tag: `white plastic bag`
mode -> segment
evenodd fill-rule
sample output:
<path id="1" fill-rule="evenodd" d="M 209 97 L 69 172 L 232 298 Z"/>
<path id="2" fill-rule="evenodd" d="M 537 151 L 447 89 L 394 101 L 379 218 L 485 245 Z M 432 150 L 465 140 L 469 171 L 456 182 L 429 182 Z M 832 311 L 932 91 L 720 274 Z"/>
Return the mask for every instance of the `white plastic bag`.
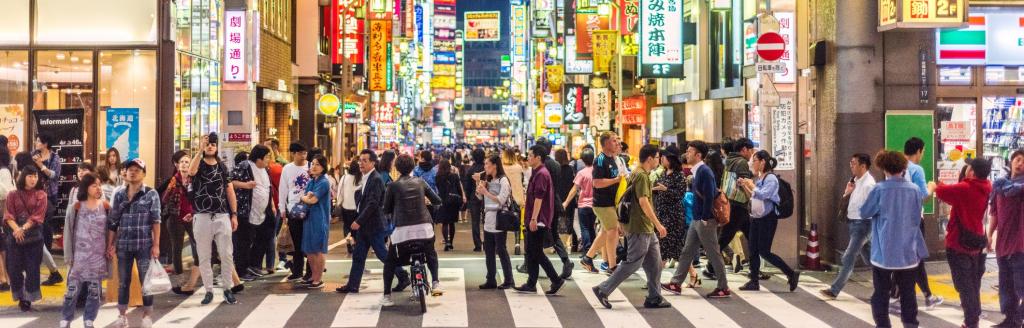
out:
<path id="1" fill-rule="evenodd" d="M 163 268 L 160 262 L 156 259 L 151 259 L 147 274 L 143 286 L 143 295 L 147 296 L 165 293 L 171 291 L 172 285 L 169 276 Z"/>

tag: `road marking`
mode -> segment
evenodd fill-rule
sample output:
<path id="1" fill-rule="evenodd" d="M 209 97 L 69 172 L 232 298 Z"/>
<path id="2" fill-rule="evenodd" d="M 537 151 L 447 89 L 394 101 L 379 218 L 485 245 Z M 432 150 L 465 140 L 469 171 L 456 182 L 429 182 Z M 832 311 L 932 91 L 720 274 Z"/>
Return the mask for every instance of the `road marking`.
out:
<path id="1" fill-rule="evenodd" d="M 284 327 L 291 316 L 300 306 L 307 294 L 273 294 L 267 296 L 244 320 L 239 327 Z"/>
<path id="2" fill-rule="evenodd" d="M 708 300 L 698 293 L 696 289 L 688 288 L 682 288 L 682 295 L 674 295 L 670 293 L 661 293 L 664 299 L 670 303 L 672 307 L 682 314 L 688 321 L 696 327 L 741 327 L 727 315 L 712 304 Z M 661 276 L 664 283 L 671 280 L 672 271 L 664 271 Z M 641 270 L 634 274 L 638 275 L 646 284 L 647 278 L 645 272 Z"/>
<path id="3" fill-rule="evenodd" d="M 505 295 L 516 327 L 562 327 L 559 319 L 552 305 L 542 290 L 538 289 L 538 291 L 534 294 L 521 293 L 511 289 L 505 289 Z M 514 275 L 518 281 L 526 281 L 527 275 L 518 273 L 513 267 Z"/>
<path id="4" fill-rule="evenodd" d="M 609 300 L 613 305 L 613 309 L 606 309 L 600 304 L 592 290 L 592 288 L 607 279 L 607 276 L 602 274 L 592 274 L 577 270 L 573 276 L 576 283 L 586 298 L 589 304 L 593 307 L 604 327 L 642 328 L 650 326 L 636 308 L 628 300 L 621 291 L 617 289 L 608 296 Z"/>
<path id="5" fill-rule="evenodd" d="M 354 293 L 346 294 L 341 305 L 338 310 L 330 327 L 377 327 L 381 309 L 380 300 L 383 293 L 383 278 L 381 273 L 372 273 L 363 276 L 361 283 L 368 287 L 365 289 L 361 289 L 359 293 Z"/>
<path id="6" fill-rule="evenodd" d="M 806 275 L 802 275 L 799 288 L 823 301 L 831 306 L 844 312 L 869 324 L 874 325 L 874 321 L 871 306 L 870 304 L 848 294 L 842 293 L 834 300 L 820 294 L 819 290 L 830 287 L 817 279 Z M 899 317 L 890 314 L 890 322 L 893 328 L 902 328 L 903 325 Z M 775 277 L 782 279 L 787 279 L 782 275 L 775 275 Z"/>
<path id="7" fill-rule="evenodd" d="M 215 310 L 222 301 L 222 298 L 215 296 L 214 303 L 202 306 L 201 302 L 205 294 L 205 289 L 196 291 L 196 293 L 188 298 L 158 320 L 153 327 L 194 327 L 207 316 Z M 214 287 L 213 292 L 215 295 L 222 294 L 222 289 Z"/>
<path id="8" fill-rule="evenodd" d="M 34 321 L 39 318 L 19 317 L 11 317 L 7 318 L 0 318 L 0 326 L 6 327 L 10 327 L 15 328 L 24 326 Z"/>
<path id="9" fill-rule="evenodd" d="M 428 307 L 427 311 L 423 316 L 422 327 L 468 327 L 468 308 L 464 272 L 464 268 L 439 268 L 440 282 L 445 292 L 443 295 L 435 297 L 430 296 L 426 297 Z"/>
<path id="10" fill-rule="evenodd" d="M 830 325 L 807 313 L 781 298 L 774 293 L 763 287 L 761 291 L 741 291 L 737 288 L 732 290 L 734 296 L 743 299 L 756 309 L 764 313 L 779 323 L 786 327 L 828 327 Z M 740 285 L 746 282 L 747 278 L 739 275 L 727 274 L 730 284 Z"/>

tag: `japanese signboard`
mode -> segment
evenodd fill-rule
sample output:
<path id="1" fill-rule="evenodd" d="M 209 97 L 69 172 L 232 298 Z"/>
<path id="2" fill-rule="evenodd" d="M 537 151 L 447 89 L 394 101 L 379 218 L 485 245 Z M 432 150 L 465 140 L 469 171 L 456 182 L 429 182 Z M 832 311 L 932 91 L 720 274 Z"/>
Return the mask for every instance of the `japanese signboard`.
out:
<path id="1" fill-rule="evenodd" d="M 363 64 L 364 35 L 365 31 L 364 20 L 356 17 L 355 11 L 351 8 L 339 7 L 337 13 L 339 20 L 336 33 L 334 39 L 335 44 L 334 49 L 333 64 L 342 64 L 344 58 L 347 56 L 351 64 Z"/>
<path id="2" fill-rule="evenodd" d="M 619 31 L 623 36 L 632 34 L 636 29 L 639 19 L 639 11 L 638 0 L 619 0 Z"/>
<path id="3" fill-rule="evenodd" d="M 586 101 L 589 96 L 587 87 L 579 84 L 567 84 L 563 86 L 564 111 L 563 120 L 565 124 L 587 124 L 588 122 L 586 111 Z"/>
<path id="4" fill-rule="evenodd" d="M 896 28 L 926 28 L 959 27 L 964 25 L 968 8 L 965 0 L 879 0 L 879 23 L 878 30 L 883 31 Z"/>
<path id="5" fill-rule="evenodd" d="M 591 125 L 595 127 L 599 130 L 609 130 L 611 125 L 611 114 L 612 102 L 610 89 L 606 88 L 591 88 L 589 91 L 589 97 L 590 107 L 589 105 Z"/>
<path id="6" fill-rule="evenodd" d="M 369 27 L 369 41 L 367 73 L 368 73 L 368 89 L 371 91 L 385 91 L 390 89 L 390 45 L 389 47 L 390 20 L 370 20 Z"/>
<path id="7" fill-rule="evenodd" d="M 593 61 L 588 59 L 577 59 L 576 44 L 577 35 L 565 35 L 565 60 L 566 64 L 565 71 L 568 74 L 589 74 L 593 72 Z"/>
<path id="8" fill-rule="evenodd" d="M 640 20 L 639 24 L 640 48 L 638 59 L 640 67 L 640 76 L 657 78 L 682 77 L 683 51 L 683 35 L 682 31 L 683 11 L 681 0 L 640 0 Z"/>
<path id="9" fill-rule="evenodd" d="M 610 28 L 607 16 L 600 15 L 594 10 L 587 10 L 579 9 L 576 14 L 576 29 L 577 41 L 575 49 L 577 54 L 589 59 L 592 52 L 591 33 L 597 30 L 607 30 Z"/>
<path id="10" fill-rule="evenodd" d="M 122 156 L 127 156 L 121 161 L 139 157 L 140 126 L 139 113 L 139 108 L 110 108 L 106 110 L 106 148 L 116 148 Z"/>
<path id="11" fill-rule="evenodd" d="M 501 16 L 499 11 L 482 11 L 480 12 L 465 12 L 464 15 L 465 32 L 464 37 L 466 42 L 485 41 L 499 41 L 501 37 L 500 26 L 500 18 Z"/>
<path id="12" fill-rule="evenodd" d="M 546 72 L 547 90 L 552 92 L 556 92 L 560 91 L 563 83 L 564 77 L 564 67 L 561 65 L 547 65 L 546 68 Z"/>
<path id="13" fill-rule="evenodd" d="M 610 62 L 615 59 L 619 36 L 618 31 L 612 30 L 600 30 L 591 32 L 593 51 L 594 72 L 609 72 Z"/>
<path id="14" fill-rule="evenodd" d="M 12 157 L 21 150 L 22 142 L 25 137 L 25 112 L 24 105 L 20 104 L 5 104 L 0 106 L 0 134 L 8 138 L 8 149 Z"/>
<path id="15" fill-rule="evenodd" d="M 785 67 L 782 72 L 779 72 L 774 75 L 774 82 L 779 83 L 796 83 L 796 59 L 794 55 L 794 46 L 796 42 L 796 35 L 795 30 L 796 26 L 796 22 L 794 14 L 790 12 L 778 12 L 774 14 L 778 21 L 780 28 L 779 33 L 783 38 L 785 47 L 782 56 L 779 60 Z"/>
<path id="16" fill-rule="evenodd" d="M 225 51 L 224 62 L 224 82 L 242 82 L 246 81 L 246 44 L 245 40 L 246 36 L 246 11 L 225 11 L 225 43 L 224 47 Z"/>
<path id="17" fill-rule="evenodd" d="M 779 106 L 772 109 L 772 156 L 778 160 L 778 165 L 775 170 L 795 170 L 795 153 L 794 125 L 793 98 L 781 98 Z"/>
<path id="18" fill-rule="evenodd" d="M 558 128 L 562 126 L 563 122 L 563 116 L 562 105 L 555 103 L 551 103 L 544 106 L 544 120 L 546 128 Z"/>
<path id="19" fill-rule="evenodd" d="M 621 124 L 626 125 L 642 125 L 646 123 L 646 98 L 643 96 L 633 96 L 622 99 L 621 108 Z"/>
<path id="20" fill-rule="evenodd" d="M 526 15 L 526 10 L 525 6 L 513 6 L 512 9 L 513 49 L 512 53 L 515 60 L 520 61 L 526 61 L 526 48 L 527 44 L 526 35 L 526 26 L 527 22 Z"/>

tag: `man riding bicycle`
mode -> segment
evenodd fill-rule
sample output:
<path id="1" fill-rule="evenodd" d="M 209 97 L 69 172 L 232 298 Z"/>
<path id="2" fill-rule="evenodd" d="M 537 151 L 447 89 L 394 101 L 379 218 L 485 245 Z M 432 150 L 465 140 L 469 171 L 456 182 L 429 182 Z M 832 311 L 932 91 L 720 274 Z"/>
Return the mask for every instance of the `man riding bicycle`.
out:
<path id="1" fill-rule="evenodd" d="M 410 261 L 411 255 L 421 253 L 425 256 L 432 280 L 432 289 L 437 296 L 442 290 L 439 283 L 438 270 L 438 259 L 434 244 L 434 234 L 433 223 L 426 201 L 428 197 L 431 204 L 441 204 L 442 200 L 422 179 L 410 175 L 416 165 L 415 161 L 410 155 L 401 155 L 396 159 L 395 166 L 401 176 L 395 181 L 388 185 L 385 195 L 383 210 L 385 214 L 393 214 L 395 229 L 391 236 L 391 243 L 384 269 L 384 295 L 381 301 L 382 306 L 394 306 L 391 296 L 391 283 L 394 278 L 394 271 L 396 267 L 403 266 Z"/>

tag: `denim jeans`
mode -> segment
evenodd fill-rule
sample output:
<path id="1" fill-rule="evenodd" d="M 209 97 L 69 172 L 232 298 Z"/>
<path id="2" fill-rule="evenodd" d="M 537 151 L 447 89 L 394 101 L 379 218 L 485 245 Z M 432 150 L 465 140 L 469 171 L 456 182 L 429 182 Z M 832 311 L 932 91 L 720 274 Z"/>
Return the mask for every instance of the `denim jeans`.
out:
<path id="1" fill-rule="evenodd" d="M 358 289 L 361 283 L 361 279 L 363 274 L 369 250 L 372 247 L 377 258 L 383 263 L 387 263 L 388 248 L 385 240 L 390 234 L 387 230 L 369 234 L 361 234 L 357 231 L 356 245 L 352 255 L 352 265 L 348 282 L 346 286 L 353 289 Z M 404 269 L 400 266 L 395 269 L 395 273 L 400 277 L 406 277 Z"/>
<path id="2" fill-rule="evenodd" d="M 84 281 L 68 281 L 62 309 L 62 320 L 70 322 L 74 319 L 76 309 L 79 296 L 82 292 L 86 292 L 86 301 L 83 319 L 87 323 L 95 320 L 100 306 L 101 306 L 102 285 L 100 280 L 93 281 L 88 280 Z"/>
<path id="3" fill-rule="evenodd" d="M 131 251 L 124 251 L 120 250 L 117 252 L 119 281 L 118 290 L 118 305 L 119 309 L 126 309 L 129 303 L 129 296 L 131 281 L 132 266 L 134 263 L 137 267 L 139 281 L 140 285 L 144 285 L 145 281 L 145 277 L 149 267 L 151 258 L 148 247 L 143 247 L 143 249 Z M 152 308 L 153 303 L 153 295 L 148 296 L 143 296 L 143 306 Z"/>
<path id="4" fill-rule="evenodd" d="M 577 208 L 579 222 L 581 233 L 580 249 L 582 253 L 586 254 L 586 251 L 589 250 L 597 233 L 595 229 L 596 221 L 596 216 L 594 213 L 593 208 L 587 207 L 585 208 Z"/>
<path id="5" fill-rule="evenodd" d="M 870 240 L 871 232 L 871 220 L 850 220 L 848 224 L 850 238 L 849 243 L 843 254 L 841 261 L 842 267 L 838 275 L 830 287 L 833 294 L 838 295 L 845 286 L 853 272 L 858 254 L 865 263 L 870 263 L 870 255 L 867 251 L 866 246 Z"/>
<path id="6" fill-rule="evenodd" d="M 980 297 L 981 280 L 985 270 L 985 254 L 975 254 L 973 255 L 959 252 L 951 249 L 946 249 L 947 261 L 950 267 L 954 286 L 959 295 L 964 314 L 964 324 L 969 328 L 977 328 L 981 312 Z"/>
<path id="7" fill-rule="evenodd" d="M 904 326 L 908 328 L 913 328 L 918 326 L 917 313 L 917 301 L 915 295 L 915 286 L 919 268 L 913 268 L 901 270 L 891 270 L 877 267 L 873 267 L 873 279 L 874 291 L 870 300 L 871 308 L 876 327 L 891 327 L 891 323 L 888 310 L 890 289 L 894 286 L 897 286 L 900 293 L 901 313 L 901 320 Z"/>
<path id="8" fill-rule="evenodd" d="M 1024 304 L 1021 303 L 1024 298 L 1024 254 L 1019 253 L 1001 257 L 997 259 L 999 271 L 998 281 L 1000 286 L 999 290 L 1000 306 L 1001 312 L 1005 315 L 1007 319 L 1011 319 L 1019 326 L 1024 320 Z"/>

